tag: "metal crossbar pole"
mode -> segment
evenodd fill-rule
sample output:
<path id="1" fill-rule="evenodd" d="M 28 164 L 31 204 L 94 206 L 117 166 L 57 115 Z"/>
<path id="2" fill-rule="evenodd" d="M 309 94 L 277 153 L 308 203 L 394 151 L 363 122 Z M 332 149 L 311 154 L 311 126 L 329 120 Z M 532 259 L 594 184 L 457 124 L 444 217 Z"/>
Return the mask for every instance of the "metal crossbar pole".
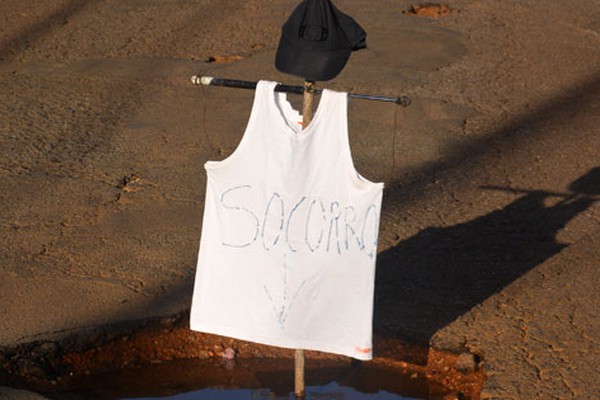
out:
<path id="1" fill-rule="evenodd" d="M 203 76 L 198 76 L 194 75 L 191 79 L 193 83 L 197 85 L 218 86 L 231 87 L 235 88 L 256 89 L 257 82 L 232 79 Z M 347 93 L 350 98 L 388 102 L 392 102 L 405 107 L 409 106 L 411 104 L 411 100 L 406 96 L 393 97 L 380 95 L 376 95 L 352 93 Z M 304 86 L 296 86 L 283 84 L 279 84 L 275 87 L 275 91 L 282 92 L 300 94 L 305 93 Z M 313 94 L 319 94 L 323 91 L 319 89 L 312 89 Z"/>

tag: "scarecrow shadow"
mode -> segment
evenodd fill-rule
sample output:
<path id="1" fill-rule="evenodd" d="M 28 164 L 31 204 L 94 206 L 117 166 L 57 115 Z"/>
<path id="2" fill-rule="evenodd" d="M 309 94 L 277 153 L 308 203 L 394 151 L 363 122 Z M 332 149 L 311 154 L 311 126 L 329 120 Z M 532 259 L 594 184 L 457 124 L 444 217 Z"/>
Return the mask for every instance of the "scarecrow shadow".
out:
<path id="1" fill-rule="evenodd" d="M 556 235 L 568 222 L 591 206 L 597 199 L 591 196 L 600 194 L 600 167 L 596 167 L 575 181 L 569 187 L 571 193 L 563 195 L 541 191 L 523 191 L 524 195 L 505 207 L 467 222 L 444 228 L 430 227 L 403 241 L 378 256 L 375 304 L 375 330 L 380 333 L 399 337 L 410 342 L 427 345 L 436 332 L 566 247 L 556 240 Z"/>
<path id="2" fill-rule="evenodd" d="M 3 43 L 0 40 L 0 60 L 6 60 L 23 51 L 32 43 L 36 42 L 57 27 L 66 23 L 72 17 L 80 12 L 92 2 L 88 0 L 74 0 L 59 8 L 49 15 L 40 21 L 33 24 L 15 33 L 13 37 Z"/>

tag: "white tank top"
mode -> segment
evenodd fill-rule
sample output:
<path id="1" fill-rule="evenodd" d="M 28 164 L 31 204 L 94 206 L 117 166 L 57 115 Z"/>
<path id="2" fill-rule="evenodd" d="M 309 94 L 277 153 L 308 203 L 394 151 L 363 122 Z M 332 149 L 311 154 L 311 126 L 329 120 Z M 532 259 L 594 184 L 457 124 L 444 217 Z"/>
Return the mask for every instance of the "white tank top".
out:
<path id="1" fill-rule="evenodd" d="M 372 323 L 376 252 L 383 184 L 366 181 L 354 168 L 349 146 L 347 122 L 347 94 L 324 90 L 312 122 L 302 131 L 300 114 L 292 108 L 284 93 L 274 92 L 276 82 L 260 81 L 257 86 L 250 118 L 241 142 L 233 153 L 223 161 L 206 161 L 207 182 L 204 215 L 191 312 L 191 329 L 280 347 L 324 351 L 366 360 L 372 358 Z"/>

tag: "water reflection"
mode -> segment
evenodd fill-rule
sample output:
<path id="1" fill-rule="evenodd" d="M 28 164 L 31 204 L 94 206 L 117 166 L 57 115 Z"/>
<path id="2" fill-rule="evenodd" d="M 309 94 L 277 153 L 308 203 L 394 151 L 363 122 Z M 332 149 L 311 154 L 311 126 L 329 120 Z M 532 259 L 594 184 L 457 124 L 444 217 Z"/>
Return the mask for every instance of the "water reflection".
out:
<path id="1" fill-rule="evenodd" d="M 294 383 L 293 360 L 285 359 L 249 359 L 237 361 L 232 369 L 217 360 L 182 360 L 161 364 L 132 367 L 101 374 L 76 377 L 65 387 L 58 388 L 64 397 L 56 396 L 61 399 L 110 400 L 151 399 L 174 400 L 217 400 L 294 399 L 293 393 Z M 307 364 L 305 375 L 307 388 L 305 400 L 416 399 L 442 398 L 447 391 L 436 383 L 428 380 L 425 376 L 412 374 L 387 367 L 333 360 L 311 360 Z"/>
<path id="2" fill-rule="evenodd" d="M 561 242 L 557 236 L 569 223 L 599 200 L 600 188 L 600 167 L 596 167 L 572 182 L 564 193 L 539 190 L 492 186 L 484 186 L 481 190 L 497 190 L 520 195 L 509 204 L 473 219 L 449 226 L 430 226 L 401 241 L 396 246 L 378 254 L 375 311 L 375 329 L 379 332 L 399 336 L 406 341 L 428 345 L 435 333 L 439 331 L 486 300 L 566 248 L 569 244 Z M 411 361 L 426 364 L 426 352 L 420 359 Z"/>
<path id="3" fill-rule="evenodd" d="M 291 393 L 287 396 L 282 396 L 278 395 L 269 389 L 247 390 L 243 389 L 232 390 L 228 389 L 203 389 L 195 391 L 163 397 L 128 398 L 122 400 L 153 400 L 157 399 L 164 400 L 268 400 L 294 400 L 295 398 Z M 403 397 L 399 395 L 384 391 L 379 391 L 375 393 L 362 393 L 350 387 L 340 386 L 336 381 L 323 386 L 317 386 L 307 387 L 306 394 L 306 400 L 397 400 L 420 400 L 413 397 Z"/>

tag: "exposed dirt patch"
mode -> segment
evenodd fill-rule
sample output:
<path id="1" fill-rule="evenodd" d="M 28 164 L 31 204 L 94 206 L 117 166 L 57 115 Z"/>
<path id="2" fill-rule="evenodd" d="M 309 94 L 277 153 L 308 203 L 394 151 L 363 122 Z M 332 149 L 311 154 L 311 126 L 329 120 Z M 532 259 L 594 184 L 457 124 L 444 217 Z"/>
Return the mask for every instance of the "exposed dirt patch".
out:
<path id="1" fill-rule="evenodd" d="M 205 62 L 210 63 L 230 63 L 242 60 L 244 58 L 241 56 L 235 56 L 237 55 L 229 56 L 225 56 L 215 55 L 213 56 L 209 56 L 205 61 Z"/>
<path id="2" fill-rule="evenodd" d="M 428 3 L 416 5 L 414 3 L 409 9 L 403 12 L 404 14 L 423 17 L 434 18 L 438 18 L 448 16 L 452 12 L 456 12 L 455 10 L 451 10 L 449 6 L 445 4 Z"/>
<path id="3" fill-rule="evenodd" d="M 129 369 L 168 363 L 180 360 L 205 360 L 210 364 L 188 364 L 189 368 L 198 368 L 217 379 L 218 369 L 212 368 L 210 362 L 233 362 L 237 360 L 247 362 L 252 368 L 241 368 L 238 375 L 234 372 L 236 386 L 253 385 L 250 376 L 288 372 L 291 380 L 294 351 L 189 331 L 187 317 L 175 316 L 146 322 L 134 328 L 125 326 L 104 328 L 104 332 L 90 332 L 85 335 L 79 335 L 57 342 L 41 342 L 3 350 L 4 357 L 0 361 L 4 374 L 0 378 L 0 382 L 29 388 L 61 398 L 60 394 L 90 386 L 95 376 L 126 374 Z M 428 394 L 437 394 L 445 399 L 478 399 L 485 377 L 479 361 L 466 368 L 460 360 L 466 356 L 435 350 L 389 338 L 377 338 L 378 352 L 373 360 L 365 364 L 370 368 L 382 368 L 397 372 L 397 380 L 407 376 L 404 383 L 410 390 L 410 385 L 426 385 Z M 308 372 L 316 376 L 322 371 L 348 367 L 354 362 L 349 358 L 320 352 L 306 351 Z M 400 382 L 388 382 L 390 386 Z"/>

